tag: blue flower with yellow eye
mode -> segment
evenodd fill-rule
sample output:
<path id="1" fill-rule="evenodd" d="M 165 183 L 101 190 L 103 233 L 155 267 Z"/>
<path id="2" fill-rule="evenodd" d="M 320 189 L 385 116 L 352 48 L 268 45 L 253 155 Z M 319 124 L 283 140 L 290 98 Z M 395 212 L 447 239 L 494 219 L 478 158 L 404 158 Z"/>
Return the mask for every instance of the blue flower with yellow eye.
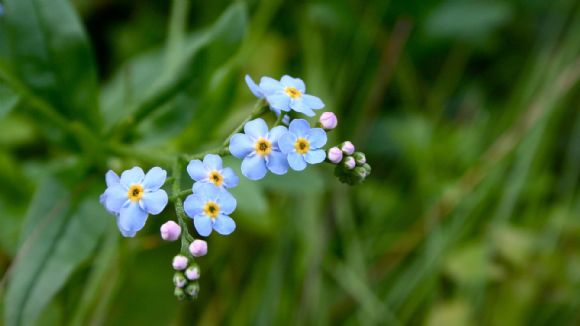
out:
<path id="1" fill-rule="evenodd" d="M 232 188 L 237 186 L 239 182 L 239 178 L 232 169 L 228 167 L 224 168 L 222 166 L 222 159 L 219 155 L 211 154 L 206 154 L 202 162 L 201 160 L 191 160 L 187 167 L 187 171 L 191 178 L 197 182 L 194 185 L 194 189 L 203 184 L 210 183 L 221 188 Z"/>
<path id="2" fill-rule="evenodd" d="M 109 171 L 106 175 L 107 190 L 101 195 L 100 200 L 108 211 L 116 216 L 119 229 L 122 235 L 126 237 L 133 237 L 137 232 L 143 228 L 149 214 L 157 215 L 163 211 L 168 201 L 167 193 L 161 188 L 166 179 L 166 171 L 158 167 L 154 167 L 145 174 L 140 167 L 135 167 L 131 169 L 124 171 L 119 178 L 114 172 Z"/>
<path id="3" fill-rule="evenodd" d="M 306 89 L 304 82 L 298 78 L 293 78 L 285 74 L 279 81 L 269 77 L 262 77 L 259 86 L 259 91 L 264 95 L 270 106 L 273 110 L 278 112 L 283 111 L 288 111 L 293 110 L 304 114 L 308 116 L 314 116 L 315 114 L 313 110 L 321 109 L 324 107 L 324 103 L 317 97 L 305 93 Z"/>
<path id="4" fill-rule="evenodd" d="M 280 137 L 278 144 L 282 152 L 286 154 L 289 165 L 292 169 L 299 171 L 304 170 L 307 164 L 316 164 L 322 162 L 326 157 L 326 152 L 320 148 L 326 144 L 327 140 L 326 132 L 320 128 L 311 128 L 308 122 L 303 119 L 295 119 L 290 122 L 289 131 Z"/>
<path id="5" fill-rule="evenodd" d="M 280 150 L 278 146 L 278 140 L 280 136 L 287 132 L 287 128 L 283 126 L 278 126 L 269 130 L 266 123 L 263 119 L 259 118 L 248 122 L 244 126 L 244 134 L 240 133 L 235 134 L 231 137 L 229 148 L 231 154 L 243 160 L 241 166 L 242 174 L 252 180 L 258 180 L 264 177 L 268 170 L 278 175 L 285 174 L 288 169 L 288 163 L 284 154 Z"/>
<path id="6" fill-rule="evenodd" d="M 236 229 L 236 222 L 229 216 L 235 209 L 237 204 L 235 198 L 223 188 L 219 188 L 213 184 L 209 183 L 202 183 L 199 187 L 195 187 L 194 194 L 188 196 L 184 202 L 184 209 L 187 215 L 193 219 L 194 225 L 198 233 L 202 236 L 209 236 L 213 230 L 223 235 L 229 235 Z"/>

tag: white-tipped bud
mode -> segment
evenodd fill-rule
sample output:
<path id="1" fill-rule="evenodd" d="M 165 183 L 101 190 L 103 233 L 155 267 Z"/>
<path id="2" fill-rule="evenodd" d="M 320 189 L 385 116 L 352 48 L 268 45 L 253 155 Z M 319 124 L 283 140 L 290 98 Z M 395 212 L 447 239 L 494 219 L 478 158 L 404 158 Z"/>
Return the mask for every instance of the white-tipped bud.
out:
<path id="1" fill-rule="evenodd" d="M 207 243 L 206 241 L 198 239 L 196 239 L 190 244 L 189 249 L 190 253 L 195 257 L 200 257 L 206 255 L 208 250 Z"/>
<path id="2" fill-rule="evenodd" d="M 188 258 L 182 255 L 176 255 L 173 260 L 172 265 L 174 269 L 180 271 L 186 269 L 188 264 Z"/>
<path id="3" fill-rule="evenodd" d="M 200 278 L 200 271 L 198 267 L 196 266 L 191 266 L 187 268 L 185 272 L 185 276 L 186 276 L 188 280 L 192 281 L 196 280 Z"/>
<path id="4" fill-rule="evenodd" d="M 182 288 L 187 284 L 187 280 L 184 275 L 184 274 L 180 272 L 176 272 L 174 275 L 173 280 L 174 285 L 177 287 Z"/>
<path id="5" fill-rule="evenodd" d="M 199 292 L 199 284 L 195 283 L 190 283 L 185 289 L 185 293 L 191 297 L 194 298 L 196 298 Z"/>
<path id="6" fill-rule="evenodd" d="M 321 125 L 323 129 L 330 130 L 334 129 L 337 125 L 337 119 L 336 115 L 332 112 L 326 112 L 322 113 L 319 119 L 320 125 Z"/>
<path id="7" fill-rule="evenodd" d="M 328 150 L 328 156 L 327 156 L 330 162 L 336 164 L 340 163 L 343 157 L 343 155 L 342 150 L 337 147 L 333 147 Z"/>
<path id="8" fill-rule="evenodd" d="M 181 233 L 181 228 L 178 224 L 173 221 L 168 221 L 161 226 L 160 231 L 162 239 L 168 241 L 174 241 L 178 239 L 180 237 Z"/>
<path id="9" fill-rule="evenodd" d="M 348 169 L 352 169 L 351 170 L 356 166 L 356 162 L 354 158 L 351 156 L 349 156 L 345 158 L 343 164 L 344 162 L 344 166 Z"/>
<path id="10" fill-rule="evenodd" d="M 354 156 L 356 162 L 358 165 L 362 165 L 366 163 L 366 157 L 364 153 L 360 152 L 356 152 L 353 154 L 353 158 Z"/>
<path id="11" fill-rule="evenodd" d="M 341 149 L 344 153 L 348 155 L 352 155 L 353 154 L 355 150 L 355 146 L 349 141 L 346 141 L 342 144 Z"/>

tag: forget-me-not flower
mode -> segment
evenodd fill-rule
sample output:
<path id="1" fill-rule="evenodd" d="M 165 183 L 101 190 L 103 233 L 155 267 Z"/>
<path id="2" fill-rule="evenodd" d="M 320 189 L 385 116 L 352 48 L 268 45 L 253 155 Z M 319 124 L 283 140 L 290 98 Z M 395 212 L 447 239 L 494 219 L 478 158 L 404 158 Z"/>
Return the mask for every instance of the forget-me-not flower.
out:
<path id="1" fill-rule="evenodd" d="M 191 160 L 187 167 L 187 171 L 191 178 L 196 181 L 193 189 L 205 183 L 211 183 L 218 187 L 228 188 L 232 188 L 238 185 L 239 181 L 238 177 L 232 169 L 228 167 L 224 168 L 222 166 L 222 159 L 219 155 L 211 154 L 206 154 L 202 162 L 201 160 Z"/>
<path id="2" fill-rule="evenodd" d="M 244 126 L 244 134 L 238 133 L 233 135 L 230 140 L 229 150 L 231 154 L 243 160 L 241 167 L 243 175 L 252 180 L 258 180 L 264 177 L 268 170 L 278 175 L 285 174 L 288 169 L 288 163 L 284 154 L 280 150 L 278 146 L 278 140 L 280 136 L 287 132 L 287 128 L 283 126 L 278 126 L 269 130 L 265 120 L 258 118 L 248 122 Z"/>
<path id="3" fill-rule="evenodd" d="M 311 128 L 308 122 L 303 119 L 296 119 L 291 121 L 288 132 L 281 136 L 279 140 L 279 146 L 283 153 L 287 154 L 287 159 L 291 168 L 297 171 L 305 170 L 307 163 L 314 164 L 322 162 L 326 156 L 326 152 L 320 148 L 326 144 L 327 140 L 326 132 L 320 128 Z"/>
<path id="4" fill-rule="evenodd" d="M 146 175 L 139 166 L 123 172 L 120 178 L 112 171 L 108 172 L 106 176 L 106 181 L 108 187 L 100 199 L 104 204 L 107 210 L 117 216 L 117 222 L 119 229 L 123 236 L 128 237 L 133 237 L 137 232 L 143 228 L 149 214 L 157 215 L 166 207 L 168 201 L 168 197 L 166 192 L 161 187 L 164 183 L 167 175 L 166 171 L 158 167 L 155 167 L 149 170 Z"/>
<path id="5" fill-rule="evenodd" d="M 194 225 L 198 233 L 202 236 L 209 236 L 213 230 L 223 235 L 231 234 L 235 230 L 236 225 L 233 219 L 229 216 L 235 209 L 237 204 L 235 198 L 228 192 L 225 189 L 219 188 L 212 184 L 204 183 L 195 189 L 195 193 L 188 196 L 184 202 L 184 209 L 187 215 L 193 219 Z"/>
<path id="6" fill-rule="evenodd" d="M 304 114 L 308 116 L 314 116 L 315 114 L 313 110 L 324 108 L 324 103 L 317 97 L 305 93 L 305 84 L 300 78 L 293 78 L 285 74 L 279 81 L 269 77 L 262 77 L 259 86 L 260 91 L 264 94 L 271 108 L 276 111 L 288 111 L 293 110 Z"/>
<path id="7" fill-rule="evenodd" d="M 248 86 L 250 90 L 257 98 L 261 99 L 265 97 L 265 95 L 261 88 L 255 83 L 249 75 L 246 75 L 245 77 L 245 81 Z"/>

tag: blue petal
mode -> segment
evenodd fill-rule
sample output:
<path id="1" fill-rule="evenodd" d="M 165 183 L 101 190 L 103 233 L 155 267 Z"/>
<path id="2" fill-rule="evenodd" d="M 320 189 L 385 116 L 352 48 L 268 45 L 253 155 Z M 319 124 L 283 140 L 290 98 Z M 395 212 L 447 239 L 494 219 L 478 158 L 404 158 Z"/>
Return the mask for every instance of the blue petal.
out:
<path id="1" fill-rule="evenodd" d="M 235 221 L 230 217 L 225 215 L 219 214 L 221 215 L 218 215 L 214 222 L 213 228 L 214 228 L 217 233 L 224 235 L 228 235 L 232 233 L 235 229 L 236 227 Z"/>
<path id="2" fill-rule="evenodd" d="M 253 81 L 249 75 L 245 75 L 245 80 L 249 88 L 254 95 L 260 99 L 264 97 L 264 95 L 260 87 Z"/>
<path id="3" fill-rule="evenodd" d="M 212 231 L 212 222 L 210 218 L 208 216 L 200 214 L 201 215 L 197 215 L 193 218 L 194 220 L 194 225 L 199 235 L 204 236 L 206 237 L 210 235 Z"/>
<path id="4" fill-rule="evenodd" d="M 203 213 L 203 208 L 205 204 L 206 201 L 197 194 L 188 195 L 185 200 L 183 206 L 184 204 L 184 209 L 187 215 L 191 218 L 198 215 Z"/>
<path id="5" fill-rule="evenodd" d="M 238 158 L 243 158 L 247 156 L 254 151 L 254 146 L 255 144 L 248 135 L 238 133 L 233 135 L 230 140 L 229 149 L 231 154 Z"/>
<path id="6" fill-rule="evenodd" d="M 143 180 L 143 186 L 145 190 L 151 191 L 155 191 L 159 189 L 163 185 L 166 180 L 167 172 L 159 167 L 153 167 L 148 171 Z"/>
<path id="7" fill-rule="evenodd" d="M 267 163 L 268 169 L 274 173 L 275 174 L 282 175 L 286 173 L 288 169 L 288 163 L 286 158 L 286 154 L 276 151 L 272 151 L 268 157 Z"/>
<path id="8" fill-rule="evenodd" d="M 308 163 L 313 164 L 317 164 L 323 162 L 326 157 L 326 153 L 325 151 L 321 149 L 316 149 L 318 150 L 311 150 L 307 153 L 306 153 L 304 158 Z"/>
<path id="9" fill-rule="evenodd" d="M 266 98 L 270 106 L 273 110 L 282 111 L 289 111 L 290 109 L 290 103 L 291 99 L 290 98 L 287 94 L 280 92 L 272 94 L 266 96 Z"/>
<path id="10" fill-rule="evenodd" d="M 253 138 L 265 137 L 265 136 L 268 132 L 268 126 L 265 121 L 261 118 L 257 118 L 248 122 L 244 125 L 244 130 L 245 134 Z"/>
<path id="11" fill-rule="evenodd" d="M 120 178 L 119 177 L 114 171 L 110 170 L 105 174 L 106 183 L 107 187 L 110 187 L 120 182 Z"/>
<path id="12" fill-rule="evenodd" d="M 217 201 L 217 202 L 220 206 L 220 209 L 221 213 L 228 215 L 232 213 L 235 209 L 237 204 L 236 199 L 228 192 L 224 190 L 223 190 L 220 195 Z"/>
<path id="13" fill-rule="evenodd" d="M 223 183 L 224 187 L 228 188 L 232 188 L 237 186 L 239 182 L 239 178 L 232 169 L 228 167 L 228 168 L 223 169 L 222 173 L 223 179 Z"/>
<path id="14" fill-rule="evenodd" d="M 294 111 L 302 113 L 310 117 L 314 116 L 315 114 L 310 107 L 307 106 L 304 101 L 303 98 L 297 98 L 299 99 L 294 99 L 290 102 L 290 106 Z"/>
<path id="15" fill-rule="evenodd" d="M 196 193 L 199 197 L 201 199 L 204 201 L 204 206 L 206 201 L 210 200 L 213 201 L 217 201 L 220 196 L 221 196 L 222 192 L 228 192 L 216 186 L 212 183 L 201 183 L 199 187 L 196 187 Z"/>
<path id="16" fill-rule="evenodd" d="M 269 77 L 262 77 L 260 81 L 259 87 L 260 87 L 264 95 L 267 96 L 283 89 L 283 88 L 279 81 Z"/>
<path id="17" fill-rule="evenodd" d="M 146 211 L 142 210 L 137 202 L 129 202 L 121 207 L 118 223 L 118 225 L 122 232 L 124 231 L 128 234 L 135 233 L 143 228 L 147 219 L 148 215 Z M 124 236 L 128 235 L 123 234 Z"/>
<path id="18" fill-rule="evenodd" d="M 106 202 L 105 201 L 105 206 L 108 211 L 119 213 L 123 205 L 129 200 L 127 193 L 128 190 L 124 188 L 120 183 L 111 187 L 107 188 L 104 194 L 103 194 L 105 198 Z"/>
<path id="19" fill-rule="evenodd" d="M 127 188 L 134 184 L 139 184 L 143 181 L 144 175 L 144 174 L 143 170 L 139 167 L 133 167 L 132 169 L 124 171 L 121 175 L 120 179 L 120 183 L 124 185 Z"/>
<path id="20" fill-rule="evenodd" d="M 315 110 L 320 109 L 321 109 L 325 106 L 324 104 L 318 97 L 306 94 L 305 93 L 302 97 L 303 100 L 308 107 Z"/>
<path id="21" fill-rule="evenodd" d="M 294 151 L 295 149 L 294 145 L 297 139 L 297 138 L 293 133 L 289 132 L 287 132 L 279 138 L 278 143 L 278 145 L 281 151 L 286 154 Z"/>
<path id="22" fill-rule="evenodd" d="M 219 155 L 213 154 L 206 154 L 204 158 L 203 163 L 207 170 L 218 170 L 218 171 L 222 169 L 222 159 Z"/>
<path id="23" fill-rule="evenodd" d="M 311 128 L 310 129 L 310 125 L 306 120 L 302 119 L 294 119 L 296 120 L 292 120 L 289 126 L 289 131 L 298 137 L 306 137 Z"/>
<path id="24" fill-rule="evenodd" d="M 187 167 L 187 171 L 189 175 L 193 180 L 197 181 L 201 181 L 207 178 L 207 172 L 201 160 L 191 160 L 188 165 Z"/>
<path id="25" fill-rule="evenodd" d="M 299 78 L 293 78 L 287 75 L 284 75 L 281 79 L 281 84 L 284 86 L 293 87 L 300 91 L 302 93 L 306 92 L 305 91 L 305 85 L 303 81 Z"/>
<path id="26" fill-rule="evenodd" d="M 265 176 L 267 171 L 266 169 L 266 165 L 265 161 L 263 157 L 258 155 L 250 155 L 244 159 L 241 166 L 242 174 L 251 180 L 257 180 L 261 179 Z"/>
<path id="27" fill-rule="evenodd" d="M 142 205 L 143 203 L 143 208 L 150 214 L 156 215 L 160 213 L 166 207 L 168 200 L 167 192 L 161 189 L 153 192 L 147 192 L 143 193 L 141 200 Z"/>
<path id="28" fill-rule="evenodd" d="M 300 171 L 304 170 L 307 164 L 306 163 L 303 157 L 299 154 L 295 152 L 291 152 L 293 153 L 289 153 L 287 159 L 290 166 L 293 170 Z"/>
<path id="29" fill-rule="evenodd" d="M 326 144 L 327 140 L 327 135 L 325 131 L 323 129 L 319 128 L 313 128 L 308 132 L 307 137 L 310 143 L 310 147 L 311 149 L 315 149 L 320 148 Z"/>
<path id="30" fill-rule="evenodd" d="M 281 136 L 288 132 L 288 129 L 284 126 L 277 126 L 273 128 L 272 128 L 269 133 L 268 135 L 268 139 L 272 142 L 274 146 L 276 146 L 278 141 Z"/>

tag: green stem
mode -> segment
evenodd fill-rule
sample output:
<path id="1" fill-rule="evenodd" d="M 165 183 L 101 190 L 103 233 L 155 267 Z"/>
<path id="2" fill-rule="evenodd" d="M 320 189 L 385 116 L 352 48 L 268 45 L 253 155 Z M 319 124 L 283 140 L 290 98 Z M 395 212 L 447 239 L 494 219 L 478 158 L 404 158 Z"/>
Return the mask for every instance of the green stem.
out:
<path id="1" fill-rule="evenodd" d="M 181 175 L 182 165 L 180 160 L 176 159 L 173 166 L 173 177 L 174 179 L 172 193 L 173 193 L 172 197 L 176 196 L 174 201 L 175 209 L 179 224 L 182 230 L 181 235 L 181 254 L 191 258 L 188 248 L 189 244 L 195 239 L 189 234 L 187 223 L 187 217 L 184 210 L 182 200 L 177 194 L 181 193 L 180 189 L 181 179 Z"/>
<path id="2" fill-rule="evenodd" d="M 222 144 L 222 148 L 227 148 L 229 145 L 230 140 L 233 135 L 242 131 L 246 123 L 250 121 L 263 115 L 269 111 L 269 107 L 267 102 L 263 99 L 259 101 L 258 102 L 249 117 L 246 118 L 226 139 Z"/>
<path id="3" fill-rule="evenodd" d="M 191 188 L 189 189 L 182 190 L 177 193 L 174 193 L 169 199 L 169 200 L 174 201 L 179 198 L 182 198 L 188 195 L 193 193 L 193 191 Z"/>

